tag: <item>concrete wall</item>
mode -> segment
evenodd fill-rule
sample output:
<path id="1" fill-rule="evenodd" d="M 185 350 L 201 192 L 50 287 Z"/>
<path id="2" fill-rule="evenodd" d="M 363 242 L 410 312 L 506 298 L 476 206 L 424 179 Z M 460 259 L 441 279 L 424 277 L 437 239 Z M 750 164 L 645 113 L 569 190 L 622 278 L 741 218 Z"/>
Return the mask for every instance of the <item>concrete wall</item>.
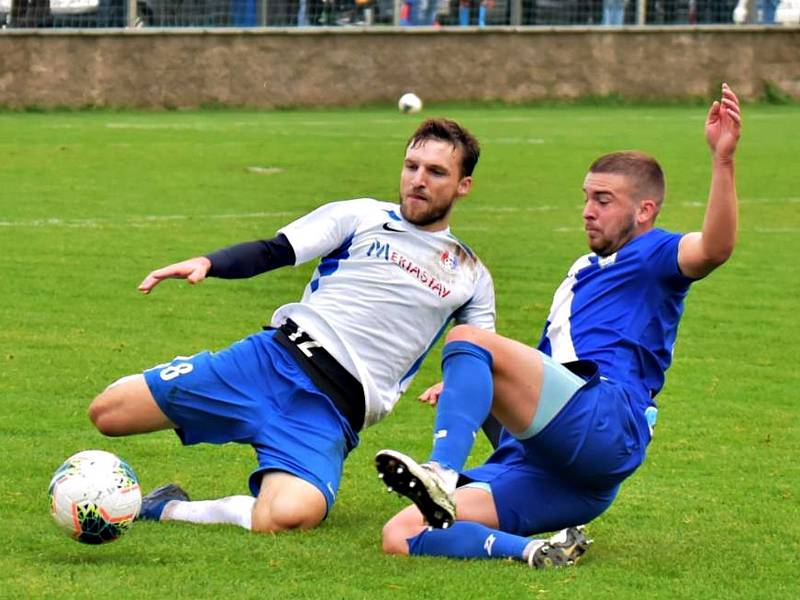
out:
<path id="1" fill-rule="evenodd" d="M 725 79 L 747 100 L 763 96 L 766 81 L 800 100 L 800 28 L 743 26 L 728 28 L 708 27 L 633 28 L 620 30 L 597 28 L 448 29 L 432 31 L 386 28 L 358 30 L 136 30 L 113 31 L 3 30 L 0 34 L 0 105 L 8 107 L 109 106 L 152 107 L 188 107 L 212 104 L 259 107 L 355 105 L 395 100 L 403 92 L 411 89 L 427 101 L 497 99 L 516 102 L 614 94 L 629 98 L 680 98 L 704 97 Z"/>

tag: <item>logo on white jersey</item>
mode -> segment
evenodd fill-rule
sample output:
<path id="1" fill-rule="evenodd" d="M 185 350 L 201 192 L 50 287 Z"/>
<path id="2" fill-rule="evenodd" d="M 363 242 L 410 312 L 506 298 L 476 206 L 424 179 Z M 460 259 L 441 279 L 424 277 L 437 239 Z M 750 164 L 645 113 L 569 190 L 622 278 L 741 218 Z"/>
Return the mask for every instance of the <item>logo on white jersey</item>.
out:
<path id="1" fill-rule="evenodd" d="M 388 243 L 383 243 L 378 240 L 374 240 L 367 251 L 367 257 L 373 256 L 396 265 L 414 278 L 425 287 L 441 298 L 445 298 L 452 292 L 442 282 L 432 275 L 426 270 L 407 257 L 392 249 Z"/>
<path id="2" fill-rule="evenodd" d="M 453 253 L 446 250 L 441 254 L 439 261 L 441 266 L 445 271 L 449 273 L 453 273 L 457 271 L 459 266 L 459 261 L 457 256 Z"/>
<path id="3" fill-rule="evenodd" d="M 407 232 L 403 229 L 396 228 L 394 227 L 389 223 L 384 223 L 382 227 L 383 227 L 384 230 L 394 232 L 399 232 L 404 233 Z"/>

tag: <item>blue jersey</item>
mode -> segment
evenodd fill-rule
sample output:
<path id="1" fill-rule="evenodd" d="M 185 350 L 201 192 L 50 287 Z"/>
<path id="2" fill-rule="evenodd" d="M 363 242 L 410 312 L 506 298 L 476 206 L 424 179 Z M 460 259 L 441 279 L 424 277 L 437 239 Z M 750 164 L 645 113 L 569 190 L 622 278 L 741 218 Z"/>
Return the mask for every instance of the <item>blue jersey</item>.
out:
<path id="1" fill-rule="evenodd" d="M 684 309 L 684 299 L 693 280 L 681 274 L 678 264 L 678 246 L 682 236 L 659 229 L 653 229 L 629 241 L 618 251 L 604 258 L 592 253 L 580 257 L 570 269 L 566 278 L 557 290 L 539 346 L 540 350 L 562 363 L 578 360 L 590 360 L 597 363 L 601 376 L 623 385 L 638 396 L 652 399 L 662 389 L 666 371 L 670 365 L 679 322 Z"/>

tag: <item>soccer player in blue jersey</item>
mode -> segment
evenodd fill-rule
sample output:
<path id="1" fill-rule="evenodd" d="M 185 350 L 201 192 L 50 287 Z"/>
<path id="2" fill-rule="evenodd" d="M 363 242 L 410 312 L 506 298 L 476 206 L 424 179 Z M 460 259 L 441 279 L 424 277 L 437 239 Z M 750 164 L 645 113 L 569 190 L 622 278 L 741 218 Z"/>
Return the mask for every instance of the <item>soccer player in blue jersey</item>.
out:
<path id="1" fill-rule="evenodd" d="M 476 558 L 515 558 L 536 567 L 572 564 L 590 544 L 581 526 L 608 509 L 624 480 L 643 462 L 657 416 L 656 398 L 669 368 L 678 325 L 690 285 L 724 263 L 733 252 L 737 228 L 737 202 L 734 174 L 734 155 L 741 129 L 740 103 L 725 83 L 719 100 L 711 104 L 704 131 L 711 153 L 711 184 L 702 231 L 682 235 L 654 227 L 665 193 L 664 177 L 656 160 L 640 152 L 617 152 L 600 157 L 591 165 L 583 183 L 584 202 L 583 217 L 590 253 L 578 258 L 556 292 L 538 349 L 470 326 L 457 326 L 449 332 L 442 356 L 443 384 L 429 389 L 423 397 L 438 405 L 433 450 L 428 462 L 420 465 L 398 451 L 386 450 L 377 454 L 375 463 L 385 484 L 416 503 L 391 518 L 383 530 L 383 548 L 388 553 Z M 484 465 L 459 475 L 472 446 L 476 430 L 490 410 L 504 426 L 500 445 Z M 531 539 L 527 536 L 560 530 L 550 539 Z"/>
<path id="2" fill-rule="evenodd" d="M 252 495 L 191 502 L 185 492 L 172 483 L 145 496 L 140 519 L 235 524 L 260 533 L 319 525 L 335 501 L 344 459 L 358 442 L 358 432 L 389 413 L 418 370 L 423 359 L 451 320 L 493 331 L 495 316 L 493 285 L 489 273 L 472 251 L 449 232 L 449 217 L 455 202 L 469 192 L 479 153 L 478 140 L 450 119 L 434 119 L 424 122 L 408 141 L 401 174 L 399 204 L 367 198 L 329 203 L 282 228 L 275 238 L 244 243 L 155 270 L 138 287 L 145 294 L 166 278 L 184 278 L 195 284 L 208 276 L 226 278 L 250 277 L 275 268 L 322 258 L 300 301 L 280 307 L 272 316 L 271 327 L 218 352 L 199 352 L 118 380 L 98 396 L 89 407 L 90 418 L 101 432 L 112 437 L 174 428 L 184 444 L 238 442 L 253 446 L 259 464 L 248 481 Z"/>

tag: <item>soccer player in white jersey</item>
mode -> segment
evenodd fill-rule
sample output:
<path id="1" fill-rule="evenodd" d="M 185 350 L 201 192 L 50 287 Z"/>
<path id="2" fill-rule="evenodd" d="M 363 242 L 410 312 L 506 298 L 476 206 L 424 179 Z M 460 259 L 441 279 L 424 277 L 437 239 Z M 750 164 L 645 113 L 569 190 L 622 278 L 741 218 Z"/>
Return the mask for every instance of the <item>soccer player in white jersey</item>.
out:
<path id="1" fill-rule="evenodd" d="M 89 407 L 90 418 L 101 432 L 112 437 L 174 428 L 184 444 L 237 442 L 251 444 L 259 464 L 248 480 L 252 495 L 194 502 L 175 483 L 161 487 L 144 498 L 140 519 L 236 524 L 259 533 L 317 526 L 333 505 L 346 455 L 358 444 L 358 431 L 381 420 L 393 407 L 450 320 L 493 331 L 496 307 L 490 274 L 470 249 L 451 234 L 448 225 L 453 204 L 469 192 L 480 149 L 477 140 L 456 122 L 433 118 L 421 124 L 407 144 L 400 180 L 400 204 L 366 198 L 329 203 L 281 229 L 275 238 L 240 244 L 152 271 L 138 287 L 145 295 L 166 278 L 184 278 L 194 284 L 209 276 L 228 278 L 250 277 L 278 267 L 299 264 L 322 257 L 300 301 L 276 309 L 270 327 L 218 352 L 200 352 L 119 380 L 99 395 Z"/>
<path id="2" fill-rule="evenodd" d="M 538 349 L 467 325 L 450 330 L 443 352 L 443 383 L 426 391 L 428 401 L 438 402 L 434 446 L 429 462 L 421 465 L 391 449 L 378 453 L 375 463 L 384 482 L 416 503 L 398 514 L 383 527 L 383 548 L 388 553 L 476 558 L 513 558 L 537 567 L 572 564 L 589 546 L 582 526 L 602 513 L 613 502 L 621 484 L 643 462 L 657 414 L 655 398 L 664 384 L 686 295 L 693 282 L 704 277 L 727 260 L 734 249 L 737 227 L 737 202 L 734 174 L 734 155 L 741 129 L 740 107 L 733 90 L 723 84 L 720 100 L 711 104 L 704 130 L 712 154 L 710 191 L 702 230 L 682 235 L 654 227 L 665 193 L 664 176 L 656 160 L 640 152 L 616 152 L 595 160 L 585 178 L 583 220 L 591 252 L 577 260 L 556 292 Z M 458 476 L 472 445 L 474 433 L 490 410 L 504 426 L 499 447 L 484 465 Z M 551 539 L 532 539 L 526 536 L 558 530 Z"/>

